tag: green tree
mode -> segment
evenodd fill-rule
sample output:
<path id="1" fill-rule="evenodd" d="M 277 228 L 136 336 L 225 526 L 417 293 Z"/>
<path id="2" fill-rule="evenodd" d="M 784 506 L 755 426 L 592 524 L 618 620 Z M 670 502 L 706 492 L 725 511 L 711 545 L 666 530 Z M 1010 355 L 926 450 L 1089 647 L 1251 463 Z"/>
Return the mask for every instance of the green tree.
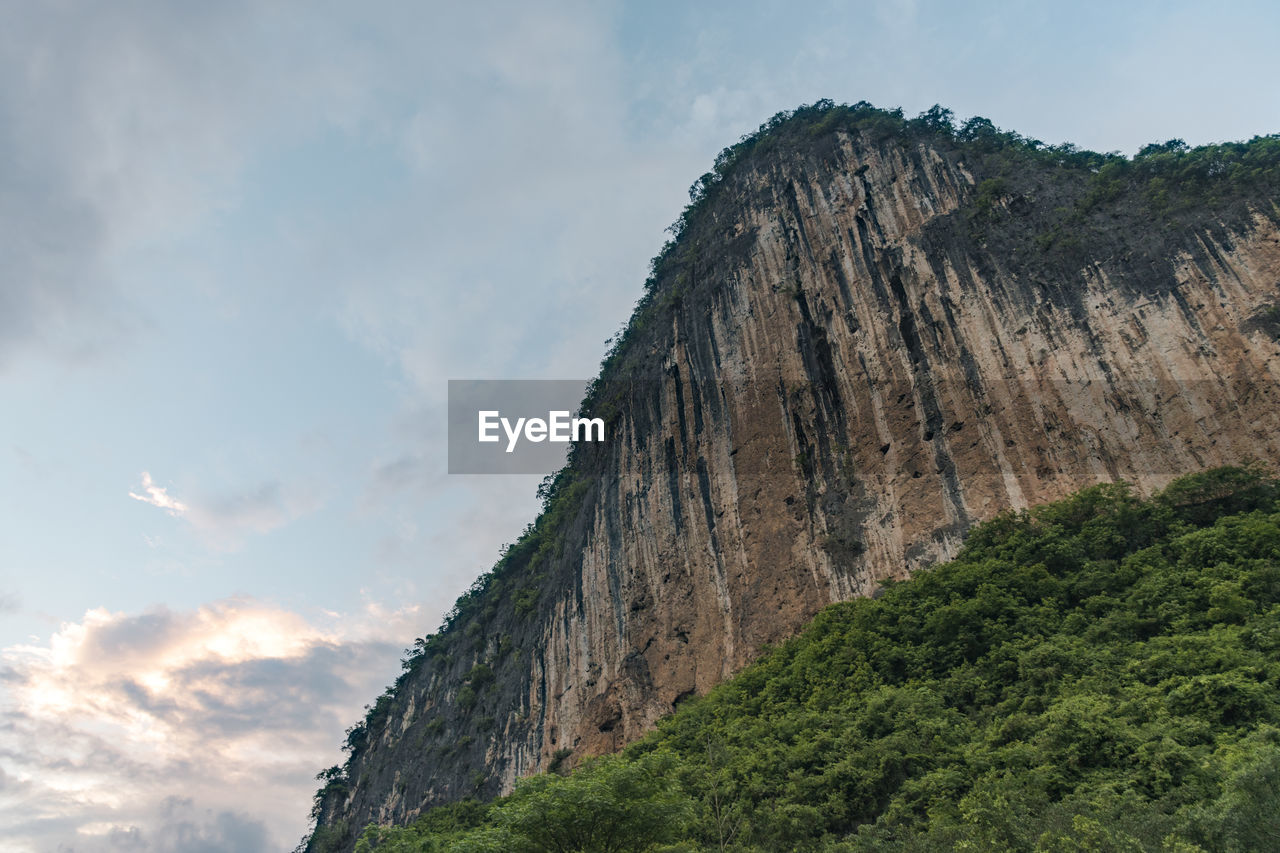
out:
<path id="1" fill-rule="evenodd" d="M 512 850 L 546 853 L 640 853 L 683 839 L 693 818 L 693 803 L 670 776 L 675 762 L 670 754 L 656 753 L 641 760 L 629 762 L 610 757 L 589 761 L 568 777 L 551 774 L 532 777 L 519 784 L 514 794 L 496 810 L 495 824 L 507 833 Z"/>

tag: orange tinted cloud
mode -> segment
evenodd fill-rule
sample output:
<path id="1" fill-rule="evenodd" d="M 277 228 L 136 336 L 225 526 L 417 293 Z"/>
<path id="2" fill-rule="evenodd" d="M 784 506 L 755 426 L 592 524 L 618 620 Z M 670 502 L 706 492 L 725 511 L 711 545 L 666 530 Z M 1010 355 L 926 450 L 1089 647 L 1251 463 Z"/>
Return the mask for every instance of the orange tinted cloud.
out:
<path id="1" fill-rule="evenodd" d="M 96 609 L 65 625 L 45 643 L 3 650 L 4 725 L 0 726 L 0 820 L 15 850 L 48 850 L 65 844 L 81 851 L 129 849 L 165 851 L 168 838 L 206 838 L 241 849 L 289 849 L 303 832 L 316 770 L 338 761 L 342 731 L 360 717 L 360 698 L 375 694 L 395 676 L 402 638 L 421 633 L 413 610 L 390 612 L 369 608 L 360 613 L 311 621 L 293 612 L 251 599 L 226 599 L 187 612 L 158 608 L 134 615 Z"/>

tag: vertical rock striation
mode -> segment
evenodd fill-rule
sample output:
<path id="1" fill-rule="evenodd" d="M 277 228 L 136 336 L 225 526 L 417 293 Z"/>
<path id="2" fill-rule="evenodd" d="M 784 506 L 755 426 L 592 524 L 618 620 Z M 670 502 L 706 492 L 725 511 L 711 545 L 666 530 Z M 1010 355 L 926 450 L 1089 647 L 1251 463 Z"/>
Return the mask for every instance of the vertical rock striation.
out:
<path id="1" fill-rule="evenodd" d="M 897 132 L 883 131 L 885 112 L 829 107 L 773 123 L 705 183 L 616 354 L 610 358 L 590 404 L 611 419 L 607 445 L 578 448 L 540 525 L 463 601 L 443 633 L 423 643 L 404 675 L 351 735 L 348 767 L 321 792 L 314 849 L 347 849 L 366 822 L 405 822 L 431 804 L 507 791 L 517 778 L 563 761 L 614 750 L 643 734 L 687 697 L 705 692 L 834 601 L 872 593 L 880 582 L 952 557 L 968 527 L 1008 509 L 1050 500 L 1097 481 L 1125 479 L 1148 491 L 1191 469 L 1280 456 L 1280 237 L 1275 206 L 1267 199 L 1234 199 L 1171 218 L 1143 205 L 1139 188 L 1096 203 L 1093 171 L 996 150 L 897 120 Z M 840 111 L 877 120 L 831 121 Z"/>

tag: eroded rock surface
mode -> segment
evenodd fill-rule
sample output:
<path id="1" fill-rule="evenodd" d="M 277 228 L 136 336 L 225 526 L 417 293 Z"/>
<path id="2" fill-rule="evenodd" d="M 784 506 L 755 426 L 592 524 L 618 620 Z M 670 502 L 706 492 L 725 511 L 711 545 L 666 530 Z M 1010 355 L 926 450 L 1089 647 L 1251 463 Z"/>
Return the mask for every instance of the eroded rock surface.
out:
<path id="1" fill-rule="evenodd" d="M 325 796 L 322 825 L 354 830 L 370 822 L 403 822 L 434 803 L 507 791 L 519 776 L 632 742 L 687 697 L 705 692 L 834 601 L 872 593 L 883 578 L 896 578 L 954 555 L 967 528 L 1004 510 L 1055 499 L 1090 483 L 1124 478 L 1147 492 L 1190 470 L 1280 456 L 1280 347 L 1270 320 L 1280 296 L 1280 237 L 1273 206 L 1227 222 L 1209 219 L 1147 245 L 1131 231 L 1081 249 L 1070 263 L 1007 249 L 1045 201 L 1026 191 L 998 196 L 974 216 L 978 182 L 963 147 L 835 132 L 820 147 L 759 156 L 732 174 L 684 235 L 657 287 L 649 325 L 631 335 L 613 378 L 632 388 L 610 426 L 611 443 L 577 459 L 581 493 L 558 548 L 490 588 L 401 682 L 367 732 L 358 734 L 347 780 Z"/>

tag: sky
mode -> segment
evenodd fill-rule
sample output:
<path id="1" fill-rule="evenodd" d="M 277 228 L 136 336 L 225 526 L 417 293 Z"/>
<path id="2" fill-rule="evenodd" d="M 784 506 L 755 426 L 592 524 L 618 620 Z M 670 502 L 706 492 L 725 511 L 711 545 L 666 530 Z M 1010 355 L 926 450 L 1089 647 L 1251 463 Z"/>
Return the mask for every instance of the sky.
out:
<path id="1" fill-rule="evenodd" d="M 537 476 L 447 475 L 444 404 L 448 379 L 589 379 L 641 293 L 648 263 L 716 153 L 779 111 L 824 98 L 921 112 L 936 103 L 1044 141 L 1126 153 L 1177 136 L 1195 145 L 1280 132 L 1280 8 L 1268 3 L 733 2 L 397 2 L 4 0 L 0 42 L 0 852 L 290 850 L 305 831 L 316 772 L 340 761 L 343 731 L 398 673 L 403 649 L 435 629 L 455 598 L 535 516 Z"/>

